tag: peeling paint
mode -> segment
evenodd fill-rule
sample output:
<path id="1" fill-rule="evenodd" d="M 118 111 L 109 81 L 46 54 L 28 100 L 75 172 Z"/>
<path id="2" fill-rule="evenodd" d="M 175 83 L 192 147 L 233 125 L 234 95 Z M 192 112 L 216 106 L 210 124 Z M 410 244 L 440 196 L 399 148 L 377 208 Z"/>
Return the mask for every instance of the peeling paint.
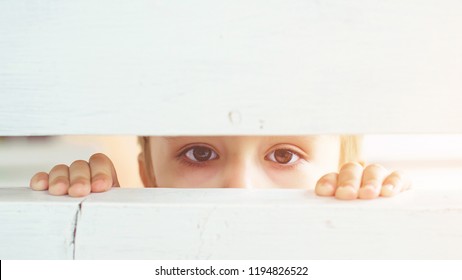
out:
<path id="1" fill-rule="evenodd" d="M 229 122 L 230 120 L 231 124 L 240 124 L 242 120 L 242 119 L 241 115 L 239 111 L 230 111 L 228 114 Z"/>

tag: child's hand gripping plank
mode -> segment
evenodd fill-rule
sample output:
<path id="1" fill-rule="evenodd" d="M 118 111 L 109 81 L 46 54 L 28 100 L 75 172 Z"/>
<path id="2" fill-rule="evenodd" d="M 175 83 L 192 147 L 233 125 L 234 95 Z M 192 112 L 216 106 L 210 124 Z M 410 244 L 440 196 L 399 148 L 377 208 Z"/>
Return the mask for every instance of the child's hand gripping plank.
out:
<path id="1" fill-rule="evenodd" d="M 64 195 L 68 194 L 73 197 L 80 197 L 88 195 L 91 192 L 103 192 L 107 191 L 112 187 L 119 187 L 119 184 L 114 166 L 110 159 L 104 154 L 98 153 L 91 156 L 88 162 L 83 160 L 79 160 L 75 161 L 69 166 L 62 164 L 54 166 L 49 173 L 43 172 L 39 172 L 32 177 L 30 183 L 30 187 L 35 190 L 46 190 L 53 195 Z"/>
<path id="2" fill-rule="evenodd" d="M 365 167 L 355 162 L 350 162 L 343 165 L 338 173 L 330 173 L 323 176 L 318 180 L 315 189 L 316 194 L 322 196 L 334 196 L 339 199 L 350 200 L 359 198 L 364 199 L 372 199 L 381 196 L 389 197 L 404 191 L 410 187 L 410 182 L 398 171 L 390 172 L 380 165 L 376 164 L 372 164 Z M 112 162 L 106 155 L 99 153 L 92 155 L 88 162 L 81 160 L 75 161 L 69 166 L 63 164 L 57 165 L 48 173 L 44 172 L 39 172 L 32 177 L 30 183 L 30 187 L 35 190 L 46 190 L 53 195 L 64 195 L 68 194 L 73 197 L 80 197 L 88 195 L 91 192 L 102 192 L 107 191 L 112 187 L 119 187 L 116 171 Z"/>
<path id="3" fill-rule="evenodd" d="M 365 199 L 373 199 L 379 196 L 390 197 L 410 188 L 411 182 L 399 171 L 390 172 L 382 166 L 378 164 L 372 164 L 365 167 L 355 162 L 350 162 L 343 165 L 340 169 L 338 173 L 330 173 L 323 176 L 318 180 L 315 190 L 316 194 L 322 196 L 334 196 L 339 199 L 349 200 L 358 198 Z"/>

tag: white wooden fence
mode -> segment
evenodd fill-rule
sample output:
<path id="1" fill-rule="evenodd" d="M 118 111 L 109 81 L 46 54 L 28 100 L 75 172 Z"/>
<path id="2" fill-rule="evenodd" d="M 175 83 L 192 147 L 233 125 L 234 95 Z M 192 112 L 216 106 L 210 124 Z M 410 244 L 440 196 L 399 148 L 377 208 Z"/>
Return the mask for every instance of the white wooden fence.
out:
<path id="1" fill-rule="evenodd" d="M 462 133 L 462 37 L 462 2 L 454 0 L 393 1 L 373 0 L 333 1 L 154 1 L 150 0 L 52 1 L 1 0 L 0 5 L 0 135 L 121 134 L 148 135 L 274 135 L 335 133 Z M 394 199 L 346 202 L 316 197 L 312 193 L 296 190 L 200 190 L 169 189 L 117 190 L 80 199 L 57 197 L 24 189 L 0 189 L 0 259 L 170 258 L 213 259 L 245 258 L 462 258 L 462 192 L 442 190 L 440 185 L 426 192 L 415 190 Z"/>

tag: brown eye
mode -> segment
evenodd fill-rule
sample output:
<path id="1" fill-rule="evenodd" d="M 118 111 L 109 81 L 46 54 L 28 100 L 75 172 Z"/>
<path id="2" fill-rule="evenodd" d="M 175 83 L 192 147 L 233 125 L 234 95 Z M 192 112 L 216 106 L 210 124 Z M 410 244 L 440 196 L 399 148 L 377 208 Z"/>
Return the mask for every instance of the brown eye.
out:
<path id="1" fill-rule="evenodd" d="M 206 147 L 196 146 L 198 147 L 193 147 L 188 150 L 185 154 L 186 157 L 190 160 L 196 162 L 202 162 L 215 159 L 218 157 L 216 153 L 211 149 Z"/>
<path id="2" fill-rule="evenodd" d="M 281 164 L 285 164 L 292 163 L 298 160 L 299 158 L 299 156 L 295 153 L 287 149 L 278 149 L 274 151 L 268 156 L 270 160 Z"/>

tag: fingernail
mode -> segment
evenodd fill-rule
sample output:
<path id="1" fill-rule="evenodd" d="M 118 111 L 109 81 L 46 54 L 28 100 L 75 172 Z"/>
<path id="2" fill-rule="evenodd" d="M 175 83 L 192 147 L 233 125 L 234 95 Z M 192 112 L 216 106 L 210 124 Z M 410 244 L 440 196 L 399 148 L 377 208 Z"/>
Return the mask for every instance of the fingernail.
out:
<path id="1" fill-rule="evenodd" d="M 92 192 L 99 192 L 106 191 L 110 186 L 111 188 L 111 182 L 101 178 L 102 179 L 97 179 L 91 183 L 91 186 Z"/>
<path id="2" fill-rule="evenodd" d="M 393 194 L 393 192 L 394 186 L 390 184 L 385 184 L 387 185 L 382 186 L 382 192 L 387 195 L 389 195 Z"/>
<path id="3" fill-rule="evenodd" d="M 390 191 L 393 191 L 394 187 L 394 186 L 390 184 L 387 184 L 382 187 Z"/>
<path id="4" fill-rule="evenodd" d="M 349 185 L 342 185 L 344 186 L 339 186 L 338 188 L 347 189 L 350 188 L 348 189 L 354 190 L 353 186 Z"/>
<path id="5" fill-rule="evenodd" d="M 104 186 L 106 185 L 106 181 L 103 179 L 98 179 L 94 181 L 93 180 L 92 185 L 97 186 Z"/>
<path id="6" fill-rule="evenodd" d="M 349 200 L 354 199 L 357 197 L 357 191 L 353 186 L 349 185 L 344 185 L 338 187 L 335 194 L 336 198 Z"/>
<path id="7" fill-rule="evenodd" d="M 356 193 L 357 191 L 353 186 L 349 185 L 345 185 L 343 186 L 339 186 L 336 191 L 338 193 Z"/>
<path id="8" fill-rule="evenodd" d="M 41 179 L 42 180 L 37 181 L 35 184 L 34 188 L 37 189 L 42 190 L 45 186 L 45 180 Z"/>
<path id="9" fill-rule="evenodd" d="M 321 184 L 319 189 L 318 190 L 318 194 L 321 195 L 332 195 L 334 190 L 334 187 L 332 185 L 325 183 L 323 184 Z"/>
<path id="10" fill-rule="evenodd" d="M 363 186 L 363 189 L 373 190 L 372 191 L 376 190 L 376 187 L 375 186 L 371 184 L 366 184 L 368 185 Z"/>

